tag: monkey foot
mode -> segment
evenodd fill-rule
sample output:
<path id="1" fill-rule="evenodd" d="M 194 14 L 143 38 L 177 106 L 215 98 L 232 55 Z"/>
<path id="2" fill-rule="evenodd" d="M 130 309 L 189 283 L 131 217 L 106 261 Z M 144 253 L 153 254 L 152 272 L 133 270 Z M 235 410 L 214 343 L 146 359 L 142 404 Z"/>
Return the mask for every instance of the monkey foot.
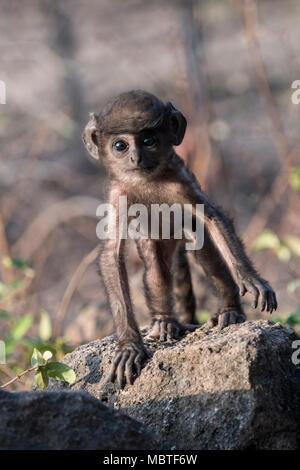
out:
<path id="1" fill-rule="evenodd" d="M 199 325 L 181 324 L 177 319 L 172 316 L 160 315 L 156 315 L 152 320 L 150 329 L 148 335 L 149 338 L 156 338 L 162 341 L 166 341 L 168 339 L 178 339 L 188 331 L 193 331 L 200 326 Z"/>
<path id="2" fill-rule="evenodd" d="M 125 345 L 119 346 L 114 359 L 110 372 L 109 381 L 117 383 L 118 388 L 122 389 L 127 384 L 132 384 L 135 378 L 140 375 L 142 367 L 144 360 L 148 358 L 148 353 L 143 344 L 141 343 L 133 343 Z"/>
<path id="3" fill-rule="evenodd" d="M 246 319 L 246 315 L 243 313 L 234 310 L 230 310 L 221 313 L 212 317 L 208 322 L 209 326 L 213 327 L 218 325 L 218 329 L 221 330 L 228 326 L 232 324 L 243 323 Z"/>

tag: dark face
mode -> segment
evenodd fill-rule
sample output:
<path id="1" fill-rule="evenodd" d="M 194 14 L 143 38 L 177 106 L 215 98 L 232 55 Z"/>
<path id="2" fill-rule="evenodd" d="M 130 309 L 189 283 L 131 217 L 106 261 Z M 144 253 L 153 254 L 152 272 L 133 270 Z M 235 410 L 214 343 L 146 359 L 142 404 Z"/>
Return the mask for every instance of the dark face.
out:
<path id="1" fill-rule="evenodd" d="M 168 138 L 168 134 L 158 130 L 144 130 L 137 134 L 122 134 L 109 136 L 105 147 L 106 163 L 112 173 L 120 179 L 126 179 L 126 175 L 132 177 L 132 175 L 143 178 L 150 178 L 158 175 L 166 166 L 172 150 L 172 144 Z"/>

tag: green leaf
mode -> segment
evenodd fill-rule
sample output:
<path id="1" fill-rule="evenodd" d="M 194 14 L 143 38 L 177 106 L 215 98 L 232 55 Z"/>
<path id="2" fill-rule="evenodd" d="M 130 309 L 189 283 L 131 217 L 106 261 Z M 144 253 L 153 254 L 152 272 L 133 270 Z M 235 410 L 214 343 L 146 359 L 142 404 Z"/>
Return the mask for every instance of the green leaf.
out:
<path id="1" fill-rule="evenodd" d="M 26 260 L 22 258 L 12 258 L 7 257 L 3 258 L 3 265 L 7 267 L 13 267 L 19 269 L 25 268 L 29 266 L 29 262 Z"/>
<path id="2" fill-rule="evenodd" d="M 300 310 L 298 310 L 292 313 L 287 317 L 286 322 L 288 325 L 292 327 L 296 325 L 300 324 Z"/>
<path id="3" fill-rule="evenodd" d="M 65 381 L 71 384 L 75 382 L 76 378 L 76 374 L 75 374 L 74 370 L 65 364 L 57 362 L 48 363 L 45 367 L 47 371 L 49 377 L 56 378 L 54 379 Z"/>
<path id="4" fill-rule="evenodd" d="M 44 360 L 47 361 L 51 358 L 53 357 L 53 355 L 51 351 L 48 350 L 44 352 L 42 357 L 43 357 Z"/>
<path id="5" fill-rule="evenodd" d="M 23 316 L 14 324 L 14 325 L 11 330 L 11 337 L 16 341 L 20 340 L 26 333 L 31 326 L 33 322 L 33 317 L 31 314 L 27 314 Z"/>
<path id="6" fill-rule="evenodd" d="M 11 318 L 11 314 L 7 311 L 2 309 L 0 311 L 0 318 L 10 319 Z"/>
<path id="7" fill-rule="evenodd" d="M 276 234 L 270 230 L 264 230 L 256 239 L 254 242 L 253 247 L 254 250 L 257 251 L 268 248 L 277 250 L 280 246 L 280 242 Z"/>
<path id="8" fill-rule="evenodd" d="M 300 191 L 300 166 L 293 168 L 290 174 L 290 184 L 293 189 L 297 191 Z"/>
<path id="9" fill-rule="evenodd" d="M 24 280 L 20 279 L 16 279 L 12 281 L 11 281 L 10 285 L 11 289 L 16 290 L 22 286 L 23 283 L 24 285 Z"/>
<path id="10" fill-rule="evenodd" d="M 49 382 L 49 379 L 46 369 L 43 367 L 41 368 L 40 369 L 43 379 L 45 387 L 45 388 L 47 387 Z"/>
<path id="11" fill-rule="evenodd" d="M 42 390 L 46 388 L 48 386 L 49 380 L 47 373 L 47 372 L 44 367 L 40 367 L 35 373 L 34 379 L 38 389 Z"/>
<path id="12" fill-rule="evenodd" d="M 276 323 L 279 322 L 284 326 L 286 326 L 286 317 L 282 316 L 277 316 L 279 317 L 272 317 L 272 322 Z"/>
<path id="13" fill-rule="evenodd" d="M 16 343 L 15 339 L 10 336 L 9 337 L 5 339 L 6 354 L 7 356 L 11 355 L 14 351 L 16 344 Z"/>
<path id="14" fill-rule="evenodd" d="M 210 312 L 205 310 L 201 310 L 197 312 L 197 317 L 200 323 L 204 323 L 209 320 L 210 316 Z"/>
<path id="15" fill-rule="evenodd" d="M 44 341 L 48 341 L 50 338 L 52 334 L 52 330 L 51 321 L 50 317 L 46 311 L 41 311 L 41 315 L 39 329 L 40 338 Z"/>
<path id="16" fill-rule="evenodd" d="M 38 349 L 34 348 L 33 353 L 31 359 L 31 365 L 34 366 L 39 365 L 39 366 L 44 364 L 43 356 L 42 355 Z"/>

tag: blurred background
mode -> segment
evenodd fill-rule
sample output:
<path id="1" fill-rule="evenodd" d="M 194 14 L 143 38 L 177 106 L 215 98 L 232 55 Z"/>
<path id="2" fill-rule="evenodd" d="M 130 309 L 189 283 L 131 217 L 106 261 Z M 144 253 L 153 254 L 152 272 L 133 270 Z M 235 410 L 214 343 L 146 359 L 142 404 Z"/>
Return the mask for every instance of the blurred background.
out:
<path id="1" fill-rule="evenodd" d="M 0 365 L 0 384 L 5 382 L 27 367 L 34 347 L 51 350 L 57 359 L 79 344 L 105 336 L 114 330 L 102 285 L 96 271 L 97 242 L 96 233 L 96 206 L 105 199 L 107 181 L 104 169 L 93 165 L 88 159 L 80 136 L 91 111 L 97 112 L 113 95 L 132 89 L 144 89 L 172 102 L 187 116 L 188 132 L 178 151 L 198 177 L 203 188 L 215 203 L 222 206 L 235 219 L 235 225 L 258 269 L 278 293 L 279 309 L 273 315 L 274 319 L 299 330 L 300 318 L 300 229 L 299 206 L 300 176 L 300 106 L 292 103 L 292 81 L 300 79 L 299 30 L 300 3 L 296 0 L 225 0 L 221 1 L 207 0 L 87 0 L 27 0 L 1 0 L 0 34 L 1 78 L 6 87 L 6 104 L 0 104 L 0 339 L 6 342 L 6 364 Z M 131 245 L 128 255 L 131 291 L 139 324 L 146 325 L 148 318 L 142 288 L 142 270 L 135 248 Z M 198 318 L 203 321 L 217 309 L 218 301 L 200 269 L 193 269 L 194 288 L 197 295 Z M 269 314 L 253 311 L 244 298 L 248 318 L 269 318 Z M 31 380 L 27 379 L 13 383 L 11 390 L 31 388 Z"/>

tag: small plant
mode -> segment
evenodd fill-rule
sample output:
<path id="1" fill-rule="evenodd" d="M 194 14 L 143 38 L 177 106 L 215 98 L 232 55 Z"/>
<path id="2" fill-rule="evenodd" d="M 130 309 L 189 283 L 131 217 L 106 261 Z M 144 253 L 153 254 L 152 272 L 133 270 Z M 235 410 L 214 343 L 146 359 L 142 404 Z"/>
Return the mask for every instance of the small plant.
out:
<path id="1" fill-rule="evenodd" d="M 5 257 L 1 261 L 6 268 L 11 270 L 13 276 L 13 280 L 5 284 L 0 281 L 0 318 L 3 335 L 3 340 L 5 344 L 6 366 L 0 369 L 1 374 L 11 375 L 13 373 L 17 374 L 15 378 L 8 383 L 13 383 L 16 379 L 25 375 L 36 367 L 32 363 L 33 358 L 36 350 L 43 357 L 45 353 L 50 353 L 54 360 L 59 361 L 67 353 L 73 351 L 65 337 L 53 337 L 52 321 L 48 313 L 43 309 L 35 314 L 26 312 L 20 315 L 20 305 L 22 310 L 26 309 L 27 301 L 27 293 L 35 274 L 27 261 L 23 259 Z M 47 364 L 43 364 L 37 377 L 46 377 L 44 366 Z M 50 372 L 52 370 L 54 362 L 48 364 Z M 28 334 L 31 330 L 36 331 L 36 334 Z M 61 365 L 61 378 L 64 372 Z M 5 373 L 9 370 L 9 374 Z"/>
<path id="2" fill-rule="evenodd" d="M 44 390 L 48 385 L 50 377 L 59 380 L 67 382 L 71 384 L 75 382 L 76 376 L 74 370 L 65 364 L 58 362 L 48 362 L 52 357 L 51 351 L 46 351 L 42 354 L 38 349 L 34 348 L 33 353 L 31 359 L 31 367 L 19 374 L 15 377 L 0 387 L 0 388 L 4 388 L 13 383 L 20 378 L 31 371 L 35 370 L 34 380 L 39 390 Z"/>
<path id="3" fill-rule="evenodd" d="M 300 324 L 300 310 L 298 310 L 290 314 L 278 316 L 279 317 L 274 317 L 273 320 L 275 322 L 279 322 L 285 326 L 298 329 L 297 328 Z"/>

